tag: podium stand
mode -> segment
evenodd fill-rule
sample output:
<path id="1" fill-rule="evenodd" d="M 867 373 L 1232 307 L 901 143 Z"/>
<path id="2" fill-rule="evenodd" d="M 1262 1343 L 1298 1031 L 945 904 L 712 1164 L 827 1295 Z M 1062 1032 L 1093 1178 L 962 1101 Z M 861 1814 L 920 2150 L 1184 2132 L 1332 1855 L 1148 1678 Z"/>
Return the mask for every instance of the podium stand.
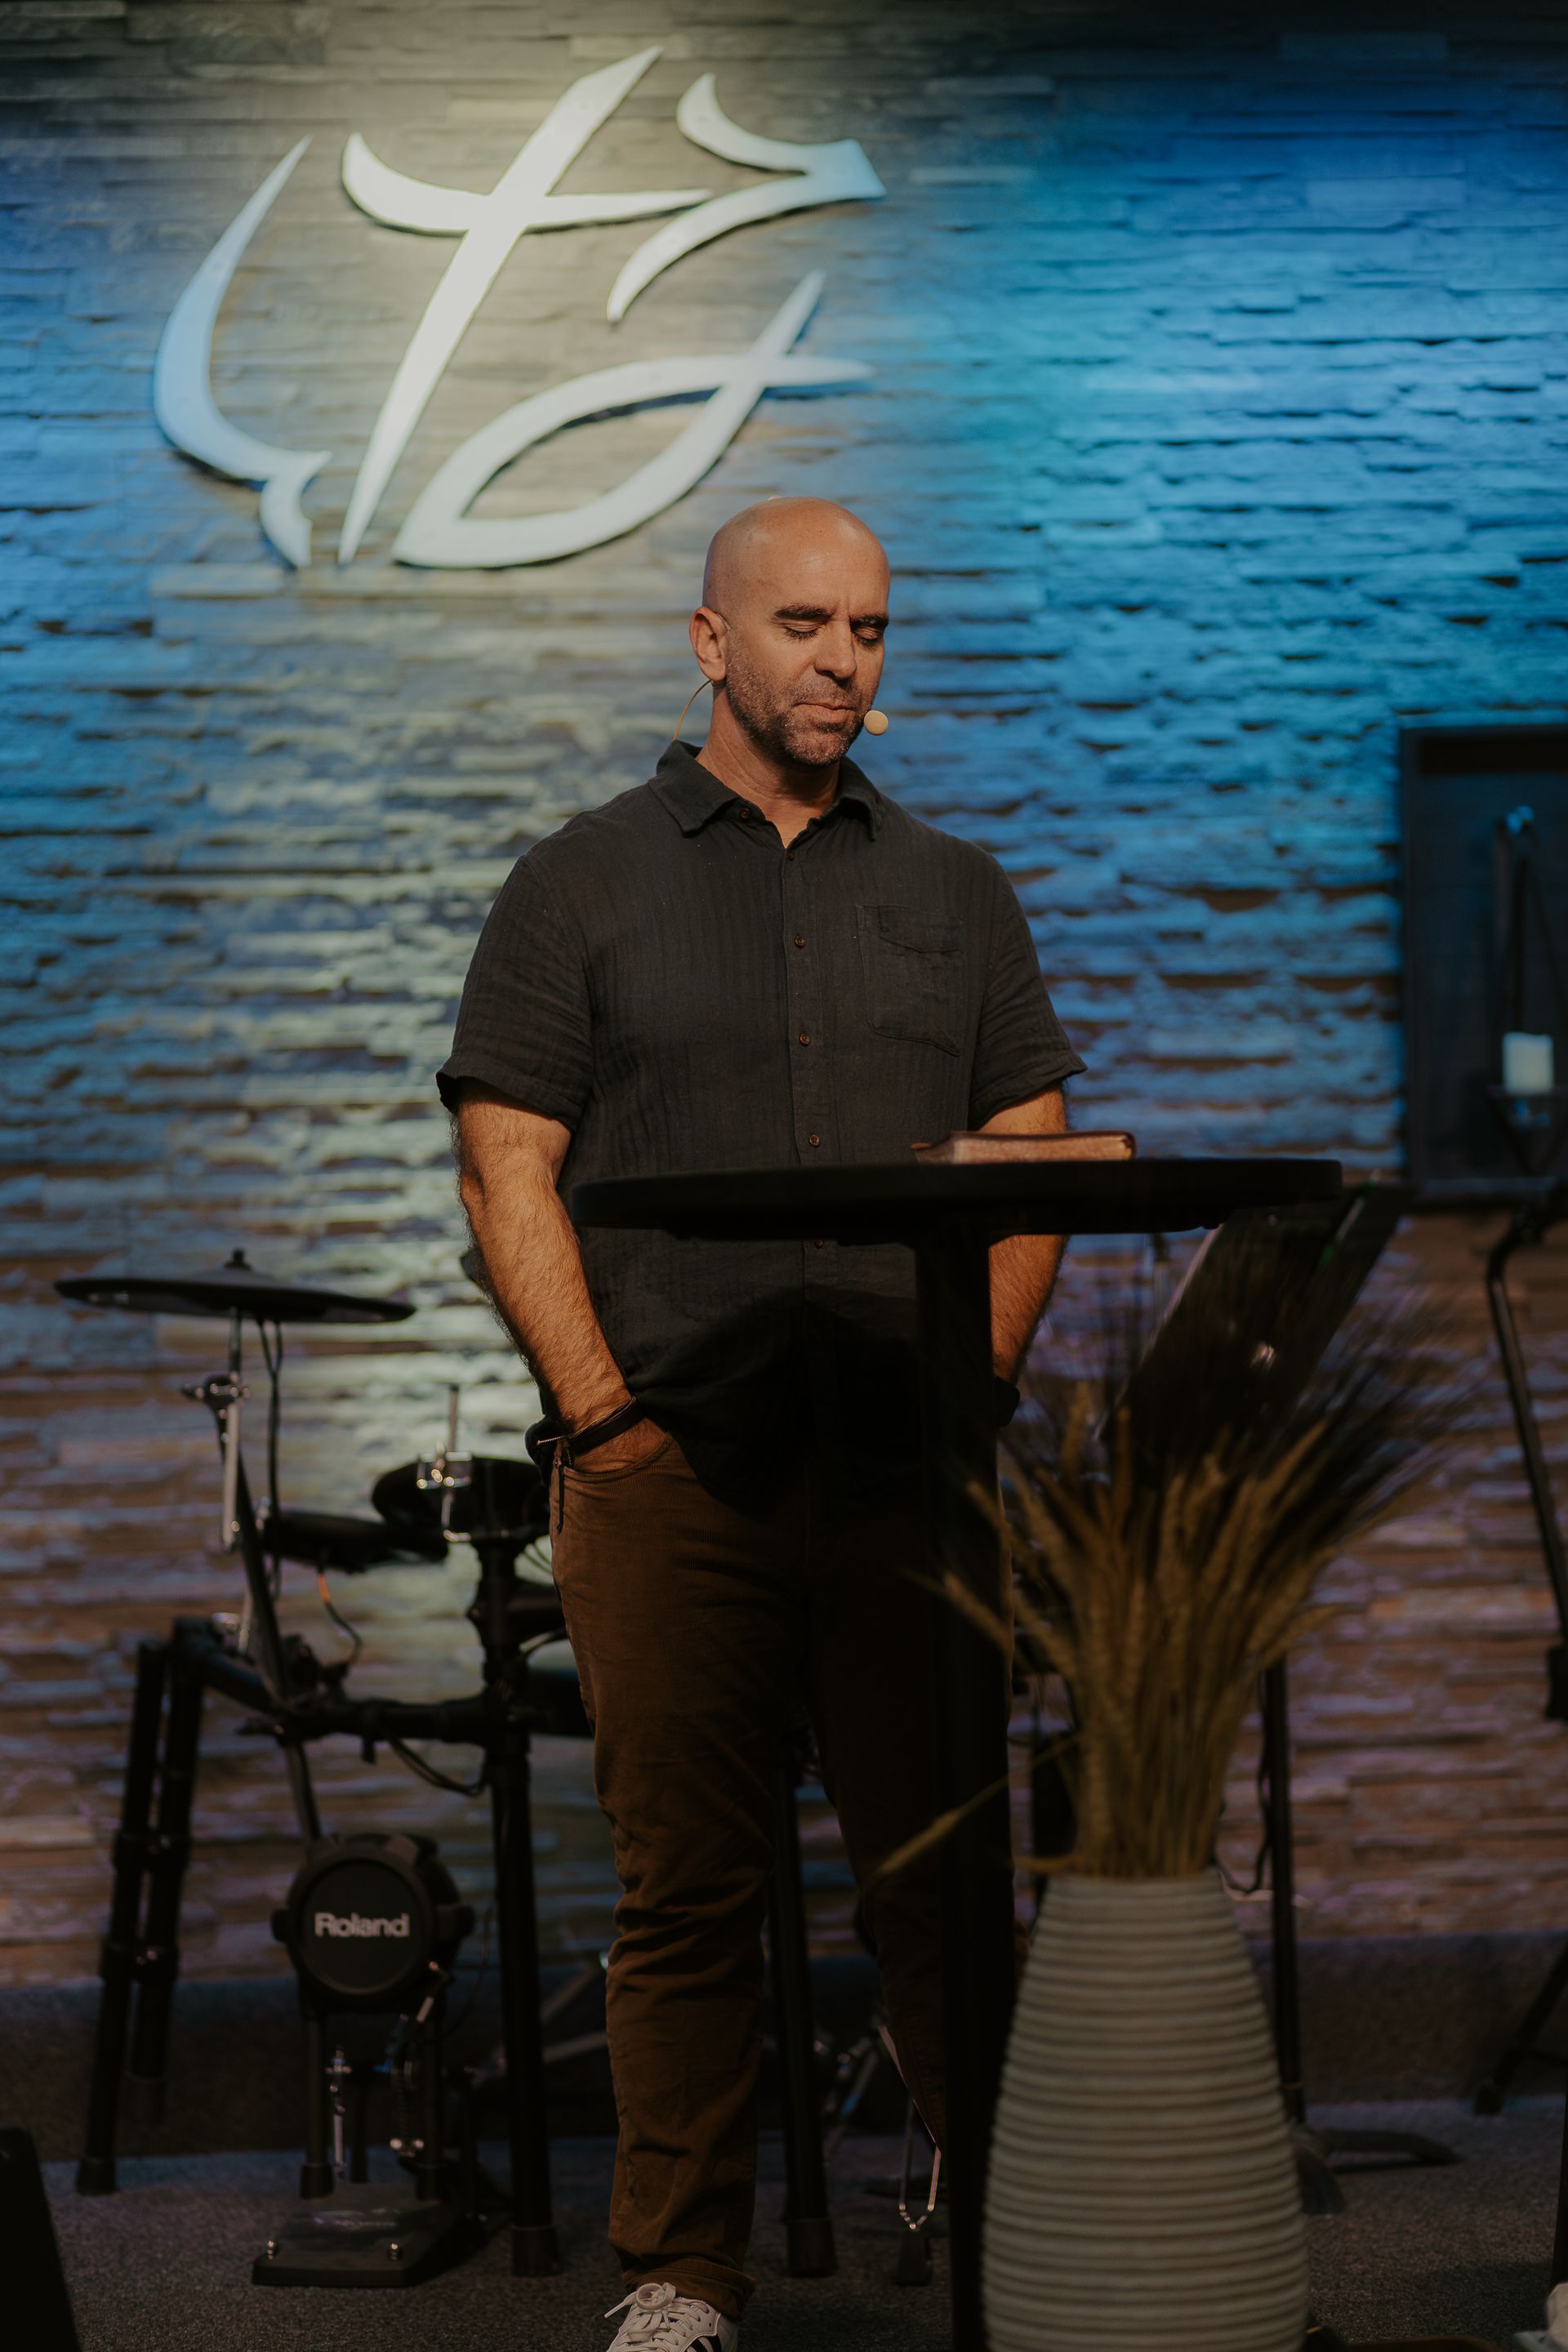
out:
<path id="1" fill-rule="evenodd" d="M 1342 1187 L 1338 1162 L 1296 1159 L 1147 1159 L 1111 1162 L 873 1165 L 709 1172 L 597 1181 L 574 1187 L 571 1213 L 578 1225 L 666 1231 L 680 1238 L 827 1241 L 909 1246 L 916 1257 L 923 1471 L 931 1571 L 940 1583 L 954 1579 L 993 1612 L 1004 1601 L 1001 1543 L 981 1499 L 994 1488 L 995 1455 L 988 1248 L 1015 1234 L 1131 1234 L 1216 1226 L 1235 1211 L 1331 1198 Z M 980 2264 L 985 2167 L 1014 1998 L 1014 1881 L 1005 1727 L 995 1704 L 996 1649 L 956 1605 L 941 1627 L 934 1738 L 938 1811 L 961 1809 L 994 1784 L 998 1791 L 968 1810 L 942 1846 L 944 1924 L 942 1966 L 954 2352 L 984 2352 Z"/>

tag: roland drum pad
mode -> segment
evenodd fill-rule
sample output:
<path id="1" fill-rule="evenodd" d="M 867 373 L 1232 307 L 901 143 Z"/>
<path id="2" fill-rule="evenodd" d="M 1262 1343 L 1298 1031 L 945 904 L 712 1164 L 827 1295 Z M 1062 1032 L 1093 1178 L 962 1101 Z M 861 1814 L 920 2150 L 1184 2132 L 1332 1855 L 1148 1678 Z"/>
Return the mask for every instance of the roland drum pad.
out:
<path id="1" fill-rule="evenodd" d="M 366 1833 L 321 1843 L 297 1875 L 285 1905 L 273 1915 L 273 1934 L 289 1949 L 307 2001 L 322 2011 L 359 2011 L 393 2013 L 415 2010 L 450 1964 L 474 1917 L 437 1854 L 433 1840 L 415 1835 Z"/>

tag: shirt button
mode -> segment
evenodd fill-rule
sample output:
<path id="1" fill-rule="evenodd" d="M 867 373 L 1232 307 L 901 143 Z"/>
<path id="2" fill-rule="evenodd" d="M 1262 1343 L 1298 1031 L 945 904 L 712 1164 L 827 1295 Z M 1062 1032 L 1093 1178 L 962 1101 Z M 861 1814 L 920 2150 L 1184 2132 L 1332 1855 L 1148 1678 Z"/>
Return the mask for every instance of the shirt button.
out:
<path id="1" fill-rule="evenodd" d="M 799 1034 L 798 1041 L 802 1046 L 809 1046 L 810 1039 L 809 1033 L 802 1031 Z"/>
<path id="2" fill-rule="evenodd" d="M 786 851 L 786 859 L 789 863 L 794 861 L 795 854 L 793 848 Z"/>
<path id="3" fill-rule="evenodd" d="M 819 1135 L 813 1133 L 807 1137 L 808 1145 L 815 1148 L 819 1146 L 821 1139 Z"/>
<path id="4" fill-rule="evenodd" d="M 794 944 L 797 949 L 805 947 L 805 935 L 796 933 L 794 937 Z"/>
<path id="5" fill-rule="evenodd" d="M 825 1247 L 826 1243 L 822 1239 L 814 1239 L 812 1244 L 816 1249 L 821 1249 Z"/>

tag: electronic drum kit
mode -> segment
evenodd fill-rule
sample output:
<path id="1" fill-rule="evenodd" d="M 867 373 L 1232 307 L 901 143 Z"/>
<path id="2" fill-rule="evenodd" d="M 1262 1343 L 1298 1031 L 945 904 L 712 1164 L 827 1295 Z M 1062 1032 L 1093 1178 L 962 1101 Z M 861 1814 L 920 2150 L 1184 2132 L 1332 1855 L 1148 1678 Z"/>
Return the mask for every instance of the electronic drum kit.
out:
<path id="1" fill-rule="evenodd" d="M 55 1286 L 67 1299 L 95 1308 L 219 1319 L 228 1326 L 225 1368 L 184 1391 L 214 1413 L 222 1471 L 221 1549 L 239 1556 L 246 1592 L 239 1614 L 178 1620 L 168 1639 L 141 1643 L 97 2031 L 86 2145 L 77 2180 L 84 2194 L 113 2190 L 120 2092 L 124 2078 L 160 2089 L 164 2072 L 203 1696 L 210 1688 L 238 1703 L 278 1743 L 285 1761 L 305 1860 L 272 1924 L 297 1969 L 308 2045 L 301 2213 L 272 2234 L 252 2273 L 263 2284 L 412 2285 L 465 2254 L 479 2236 L 488 2193 L 464 2123 L 462 2178 L 448 2153 L 449 2070 L 442 2061 L 443 2010 L 459 1945 L 474 1922 L 428 1836 L 323 1834 L 306 1750 L 314 1738 L 347 1734 L 370 1756 L 384 1742 L 425 1778 L 461 1790 L 405 1744 L 417 1739 L 479 1747 L 491 1808 L 511 2186 L 512 2270 L 532 2275 L 558 2267 L 549 2179 L 530 1799 L 530 1740 L 536 1729 L 584 1737 L 588 1729 L 553 1582 L 517 1568 L 548 1528 L 544 1488 L 528 1461 L 461 1453 L 453 1389 L 446 1440 L 434 1454 L 388 1470 L 373 1489 L 374 1517 L 254 1503 L 241 1444 L 246 1325 L 254 1326 L 268 1376 L 268 1452 L 275 1488 L 283 1324 L 386 1326 L 410 1318 L 410 1305 L 270 1278 L 236 1250 L 223 1265 L 197 1273 L 70 1277 Z M 427 1702 L 353 1698 L 344 1686 L 351 1660 L 323 1663 L 300 1634 L 283 1635 L 277 1609 L 282 1562 L 345 1574 L 444 1561 L 457 1541 L 471 1546 L 479 1577 L 468 1612 L 483 1652 L 483 1688 L 469 1698 Z M 358 2011 L 398 2020 L 392 2043 L 404 2105 L 416 2120 L 397 2147 L 414 2194 L 368 2180 L 363 2073 L 329 2050 L 328 2021 Z"/>

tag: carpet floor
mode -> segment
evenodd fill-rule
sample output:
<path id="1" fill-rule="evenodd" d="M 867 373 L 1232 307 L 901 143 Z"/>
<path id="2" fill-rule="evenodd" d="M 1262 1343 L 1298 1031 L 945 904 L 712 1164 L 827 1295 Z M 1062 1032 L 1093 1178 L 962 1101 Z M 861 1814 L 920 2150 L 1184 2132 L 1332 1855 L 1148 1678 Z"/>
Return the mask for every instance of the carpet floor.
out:
<path id="1" fill-rule="evenodd" d="M 565 2268 L 553 2279 L 522 2282 L 510 2278 L 504 2231 L 466 2263 L 426 2285 L 395 2294 L 258 2289 L 249 2284 L 249 2263 L 294 2202 L 296 2160 L 276 2152 L 127 2161 L 117 2196 L 86 2200 L 75 2195 L 68 2164 L 45 2168 L 84 2352 L 277 2352 L 306 2346 L 333 2352 L 602 2352 L 613 2330 L 599 2316 L 621 2292 L 603 2232 L 612 2149 L 605 2140 L 561 2140 L 553 2153 Z M 1563 2115 L 1560 2099 L 1521 2100 L 1500 2119 L 1480 2121 L 1448 2101 L 1320 2110 L 1315 2121 L 1392 2125 L 1446 2140 L 1465 2160 L 1442 2170 L 1344 2170 L 1349 2212 L 1309 2223 L 1315 2313 L 1352 2341 L 1437 2334 L 1472 2336 L 1506 2352 L 1517 2329 L 1539 2324 L 1546 2286 Z M 778 2141 L 766 2140 L 753 2265 L 760 2284 L 745 2329 L 745 2352 L 937 2352 L 947 2345 L 944 2246 L 937 2244 L 934 2284 L 903 2289 L 890 2283 L 899 2227 L 893 2204 L 869 2186 L 896 2168 L 898 2144 L 871 2137 L 848 2142 L 839 2160 L 833 2198 L 840 2268 L 830 2279 L 794 2280 L 784 2273 Z"/>

